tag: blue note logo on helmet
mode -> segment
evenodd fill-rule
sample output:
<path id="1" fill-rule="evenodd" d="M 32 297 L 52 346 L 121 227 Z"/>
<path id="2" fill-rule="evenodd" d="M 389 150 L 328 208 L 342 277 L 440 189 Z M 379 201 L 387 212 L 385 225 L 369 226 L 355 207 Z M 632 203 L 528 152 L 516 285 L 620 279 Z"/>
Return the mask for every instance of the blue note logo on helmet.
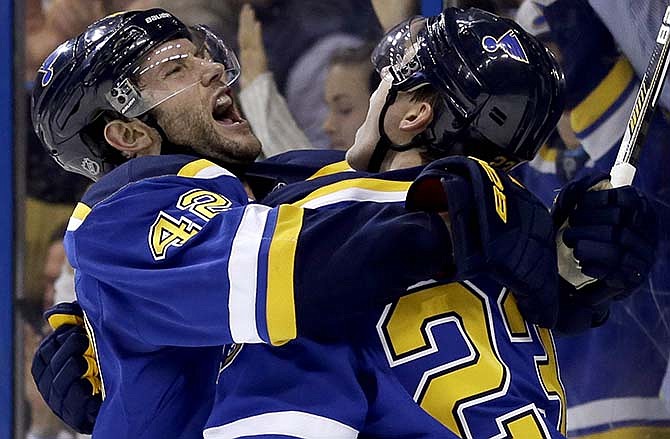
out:
<path id="1" fill-rule="evenodd" d="M 182 53 L 179 57 L 192 56 L 223 64 L 226 83 L 231 85 L 239 75 L 239 64 L 233 52 L 228 49 L 220 38 L 203 26 L 188 27 L 169 12 L 157 8 L 144 11 L 130 11 L 113 14 L 93 23 L 81 34 L 67 41 L 49 55 L 39 70 L 32 95 L 31 112 L 34 130 L 48 152 L 65 170 L 82 174 L 96 180 L 128 159 L 105 141 L 103 131 L 108 120 L 140 117 L 156 106 L 184 90 L 142 90 L 137 83 L 139 76 L 166 60 L 149 52 L 169 41 L 185 38 L 191 41 L 196 48 L 195 54 Z M 144 66 L 149 58 L 153 60 L 149 66 Z"/>
<path id="2" fill-rule="evenodd" d="M 528 57 L 525 52 L 524 49 L 514 31 L 511 29 L 498 38 L 488 35 L 482 39 L 482 46 L 488 53 L 495 53 L 500 49 L 513 59 L 522 62 L 529 63 Z"/>
<path id="3" fill-rule="evenodd" d="M 532 159 L 554 129 L 563 111 L 564 103 L 564 83 L 563 74 L 553 55 L 543 44 L 512 21 L 475 8 L 464 9 L 448 8 L 435 17 L 413 17 L 388 32 L 373 53 L 372 60 L 378 72 L 391 82 L 391 92 L 410 92 L 429 85 L 436 94 L 437 102 L 433 105 L 434 117 L 429 128 L 409 145 L 426 147 L 435 158 L 456 154 L 475 156 L 501 168 L 508 168 L 522 161 Z M 407 146 L 390 145 L 391 149 L 401 150 Z"/>
<path id="4" fill-rule="evenodd" d="M 46 86 L 50 83 L 53 78 L 54 74 L 54 66 L 61 52 L 60 52 L 60 47 L 49 55 L 38 70 L 38 73 L 42 73 L 42 77 L 40 83 L 42 87 Z"/>

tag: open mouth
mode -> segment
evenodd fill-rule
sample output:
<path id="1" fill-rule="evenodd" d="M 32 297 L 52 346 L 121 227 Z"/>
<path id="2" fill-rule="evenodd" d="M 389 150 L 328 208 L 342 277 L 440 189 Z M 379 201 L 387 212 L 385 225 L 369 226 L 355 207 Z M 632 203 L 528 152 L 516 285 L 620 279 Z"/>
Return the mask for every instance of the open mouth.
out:
<path id="1" fill-rule="evenodd" d="M 226 126 L 235 126 L 244 123 L 245 121 L 239 114 L 233 104 L 232 98 L 226 93 L 221 93 L 215 100 L 213 104 L 212 115 L 213 119 L 219 123 Z"/>

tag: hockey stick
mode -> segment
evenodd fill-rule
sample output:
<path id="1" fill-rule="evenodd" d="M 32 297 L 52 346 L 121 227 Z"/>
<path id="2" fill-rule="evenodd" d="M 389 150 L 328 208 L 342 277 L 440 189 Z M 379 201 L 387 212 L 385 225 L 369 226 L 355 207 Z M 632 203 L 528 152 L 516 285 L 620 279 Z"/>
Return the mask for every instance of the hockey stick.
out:
<path id="1" fill-rule="evenodd" d="M 669 54 L 670 50 L 670 5 L 666 9 L 648 65 L 641 82 L 631 114 L 614 164 L 611 170 L 611 183 L 613 187 L 619 187 L 631 184 L 633 180 L 639 160 L 640 153 L 647 134 L 650 123 L 657 107 L 658 100 L 663 87 L 670 62 Z"/>

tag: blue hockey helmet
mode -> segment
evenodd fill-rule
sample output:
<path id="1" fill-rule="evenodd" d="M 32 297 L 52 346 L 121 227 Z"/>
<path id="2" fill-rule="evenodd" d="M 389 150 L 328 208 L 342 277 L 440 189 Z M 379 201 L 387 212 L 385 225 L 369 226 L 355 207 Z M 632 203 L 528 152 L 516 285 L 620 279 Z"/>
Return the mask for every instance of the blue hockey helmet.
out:
<path id="1" fill-rule="evenodd" d="M 142 90 L 138 84 L 142 74 L 163 63 L 195 55 L 224 65 L 224 80 L 230 86 L 240 74 L 239 64 L 233 52 L 227 48 L 223 41 L 204 26 L 187 26 L 170 13 L 158 8 L 144 11 L 131 11 L 114 14 L 94 22 L 80 35 L 63 43 L 48 56 L 38 71 L 33 91 L 31 105 L 33 128 L 50 155 L 66 170 L 82 174 L 95 180 L 127 160 L 104 140 L 102 132 L 103 125 L 97 127 L 96 122 L 106 123 L 103 116 L 128 119 L 142 116 L 155 106 L 184 90 Z M 182 38 L 189 39 L 196 47 L 195 54 L 177 49 L 166 51 L 165 55 L 151 51 L 164 43 Z"/>
<path id="2" fill-rule="evenodd" d="M 387 148 L 402 150 L 417 146 L 427 147 L 434 157 L 456 154 L 474 155 L 502 168 L 508 168 L 522 161 L 532 159 L 554 129 L 563 111 L 564 101 L 563 95 L 564 81 L 562 72 L 552 53 L 541 43 L 512 21 L 475 8 L 466 9 L 446 8 L 441 14 L 429 18 L 416 16 L 400 24 L 386 34 L 373 53 L 372 60 L 377 70 L 391 82 L 390 100 L 394 99 L 397 91 L 413 91 L 429 83 L 438 94 L 434 118 L 429 128 L 407 146 L 392 145 L 386 137 Z"/>

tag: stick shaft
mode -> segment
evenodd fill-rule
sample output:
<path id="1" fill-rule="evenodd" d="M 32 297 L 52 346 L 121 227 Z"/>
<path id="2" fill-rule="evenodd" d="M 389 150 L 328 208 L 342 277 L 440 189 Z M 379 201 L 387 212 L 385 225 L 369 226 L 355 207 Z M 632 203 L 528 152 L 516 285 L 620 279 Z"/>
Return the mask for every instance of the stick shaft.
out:
<path id="1" fill-rule="evenodd" d="M 667 6 L 647 68 L 641 82 L 631 114 L 628 121 L 615 163 L 611 170 L 612 182 L 613 187 L 618 187 L 631 184 L 639 161 L 640 153 L 648 131 L 649 126 L 658 104 L 658 100 L 664 84 L 666 75 L 670 66 L 670 6 Z"/>

